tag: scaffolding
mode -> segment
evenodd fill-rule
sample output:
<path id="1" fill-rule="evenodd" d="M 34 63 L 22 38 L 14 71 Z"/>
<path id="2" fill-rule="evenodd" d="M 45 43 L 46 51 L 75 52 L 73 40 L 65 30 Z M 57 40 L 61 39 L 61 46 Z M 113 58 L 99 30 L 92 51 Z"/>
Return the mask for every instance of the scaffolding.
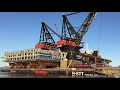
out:
<path id="1" fill-rule="evenodd" d="M 67 53 L 68 52 L 62 52 L 55 50 L 46 50 L 33 48 L 33 49 L 19 50 L 18 51 L 6 52 L 4 54 L 4 61 L 7 62 L 20 62 L 29 61 L 44 60 L 52 60 L 50 61 L 55 60 L 61 60 L 66 59 Z"/>

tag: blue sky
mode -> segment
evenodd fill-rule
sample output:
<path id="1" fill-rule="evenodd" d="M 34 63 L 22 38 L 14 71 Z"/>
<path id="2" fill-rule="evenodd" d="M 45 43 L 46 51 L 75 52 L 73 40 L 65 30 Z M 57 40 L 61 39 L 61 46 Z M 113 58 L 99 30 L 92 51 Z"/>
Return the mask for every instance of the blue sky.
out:
<path id="1" fill-rule="evenodd" d="M 41 21 L 45 21 L 51 28 L 60 34 L 61 34 L 62 22 L 62 18 L 61 16 L 63 13 L 66 14 L 71 12 L 0 12 L 0 57 L 2 57 L 3 53 L 7 51 L 12 51 L 25 49 L 34 48 L 35 44 L 38 43 L 39 39 L 40 32 L 41 26 Z M 111 61 L 113 62 L 109 64 L 115 66 L 116 66 L 120 65 L 120 52 L 119 54 L 120 48 L 119 36 L 120 34 L 120 22 L 119 17 L 120 19 L 120 13 L 118 12 L 98 12 L 96 17 L 90 27 L 86 35 L 85 34 L 84 42 L 87 43 L 88 43 L 90 49 L 95 50 L 99 48 L 100 48 L 100 52 L 99 53 L 105 58 L 113 60 Z M 68 17 L 68 18 L 73 26 L 78 27 L 80 27 L 82 23 L 88 14 L 88 12 L 81 12 L 83 13 L 76 14 Z M 0 61 L 0 66 L 4 66 L 9 64 L 2 62 L 2 58 Z M 55 41 L 58 41 L 60 39 L 54 34 L 52 34 L 55 39 Z M 59 30 L 56 30 L 54 24 L 56 24 L 58 29 Z"/>

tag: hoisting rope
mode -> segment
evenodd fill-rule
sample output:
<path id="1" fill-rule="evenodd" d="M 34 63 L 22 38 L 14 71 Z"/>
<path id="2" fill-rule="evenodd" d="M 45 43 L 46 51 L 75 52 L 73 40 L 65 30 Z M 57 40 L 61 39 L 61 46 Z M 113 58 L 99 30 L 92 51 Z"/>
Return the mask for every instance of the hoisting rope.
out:
<path id="1" fill-rule="evenodd" d="M 101 33 L 102 21 L 102 13 L 100 13 L 100 20 L 99 27 L 99 31 L 98 44 L 98 50 L 102 49 L 100 48 L 101 40 Z"/>

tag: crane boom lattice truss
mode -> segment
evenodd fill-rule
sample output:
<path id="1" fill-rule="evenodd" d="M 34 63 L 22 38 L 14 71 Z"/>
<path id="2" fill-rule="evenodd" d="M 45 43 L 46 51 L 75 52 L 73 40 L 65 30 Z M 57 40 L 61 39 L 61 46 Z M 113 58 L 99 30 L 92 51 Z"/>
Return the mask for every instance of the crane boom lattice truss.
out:
<path id="1" fill-rule="evenodd" d="M 90 12 L 88 16 L 86 18 L 77 32 L 79 36 L 78 40 L 78 44 L 80 44 L 82 40 L 89 28 L 92 22 L 96 15 L 96 12 Z"/>
<path id="2" fill-rule="evenodd" d="M 57 33 L 53 30 L 44 22 L 40 23 L 42 24 L 40 36 L 39 42 L 35 47 L 35 48 L 48 49 L 54 49 L 54 47 L 56 47 L 55 41 L 49 31 L 49 30 L 53 32 L 60 37 Z"/>
<path id="3" fill-rule="evenodd" d="M 55 42 L 53 38 L 48 30 L 48 27 L 43 21 L 42 24 L 41 30 L 39 43 L 53 43 L 54 45 Z"/>

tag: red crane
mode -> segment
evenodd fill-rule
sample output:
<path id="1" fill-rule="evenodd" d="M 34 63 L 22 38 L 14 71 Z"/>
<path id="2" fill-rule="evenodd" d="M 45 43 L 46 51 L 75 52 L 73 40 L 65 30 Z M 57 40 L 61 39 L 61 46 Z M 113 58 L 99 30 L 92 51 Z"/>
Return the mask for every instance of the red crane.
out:
<path id="1" fill-rule="evenodd" d="M 62 15 L 63 19 L 62 30 L 61 40 L 57 42 L 57 46 L 59 47 L 61 51 L 68 51 L 73 50 L 71 51 L 79 52 L 79 49 L 83 48 L 83 41 L 82 40 L 84 35 L 85 35 L 89 28 L 93 20 L 96 15 L 96 12 L 90 12 L 88 16 L 86 18 L 77 32 L 76 32 L 74 28 L 71 24 L 67 17 L 67 16 L 77 14 L 81 12 L 74 12 L 76 13 L 65 14 L 67 15 Z"/>
<path id="2" fill-rule="evenodd" d="M 67 15 L 62 15 L 63 19 L 62 30 L 61 41 L 60 39 L 57 43 L 57 47 L 60 48 L 61 52 L 62 51 L 68 52 L 67 59 L 70 60 L 74 59 L 76 57 L 74 53 L 75 51 L 76 53 L 81 51 L 79 50 L 84 47 L 83 46 L 84 42 L 82 40 L 84 35 L 85 35 L 89 28 L 93 20 L 96 15 L 96 12 L 90 12 L 89 14 L 84 21 L 77 32 L 76 32 L 74 28 L 71 24 L 67 17 L 67 16 L 77 14 L 81 12 L 74 12 L 76 13 L 65 14 Z"/>
<path id="3" fill-rule="evenodd" d="M 42 24 L 40 36 L 39 42 L 36 46 L 35 44 L 35 48 L 48 49 L 54 49 L 56 45 L 54 40 L 49 31 L 50 30 L 56 34 L 57 36 L 61 38 L 61 36 L 60 36 L 53 30 L 44 22 L 40 23 Z"/>
<path id="4" fill-rule="evenodd" d="M 68 16 L 79 13 L 80 12 L 74 12 L 76 13 L 65 14 L 67 15 L 62 15 L 63 19 L 62 28 L 61 41 L 60 39 L 57 43 L 57 47 L 60 48 L 61 51 L 67 51 L 73 48 L 74 46 L 74 51 L 76 51 L 79 47 L 75 41 L 77 39 L 75 38 L 76 36 L 79 37 L 78 33 L 76 32 L 74 28 L 71 24 L 67 17 Z"/>

